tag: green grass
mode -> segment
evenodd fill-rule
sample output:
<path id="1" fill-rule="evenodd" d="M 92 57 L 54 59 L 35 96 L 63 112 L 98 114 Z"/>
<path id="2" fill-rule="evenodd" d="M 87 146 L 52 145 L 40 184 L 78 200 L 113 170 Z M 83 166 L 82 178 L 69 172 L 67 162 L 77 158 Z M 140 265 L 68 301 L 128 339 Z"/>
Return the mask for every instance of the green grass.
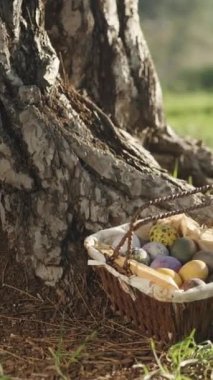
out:
<path id="1" fill-rule="evenodd" d="M 178 343 L 171 346 L 165 355 L 160 358 L 158 357 L 155 349 L 155 345 L 154 341 L 151 341 L 151 345 L 153 354 L 157 367 L 154 371 L 150 372 L 146 366 L 141 366 L 143 367 L 144 375 L 143 380 L 159 379 L 180 380 L 185 380 L 200 379 L 205 380 L 213 378 L 213 342 L 207 341 L 201 344 L 196 344 L 194 337 L 194 330 L 189 336 L 182 341 Z"/>
<path id="2" fill-rule="evenodd" d="M 209 92 L 210 93 L 198 92 L 193 93 L 164 93 L 164 101 L 167 119 L 169 124 L 179 135 L 184 136 L 190 136 L 204 141 L 204 143 L 213 148 L 213 94 Z"/>
<path id="3" fill-rule="evenodd" d="M 74 351 L 67 350 L 64 344 L 63 337 L 61 334 L 56 350 L 54 350 L 50 347 L 49 346 L 49 351 L 53 359 L 54 365 L 55 370 L 60 379 L 61 380 L 69 380 L 70 378 L 66 373 L 70 366 L 80 360 L 82 355 L 86 350 L 86 347 L 87 343 L 94 339 L 96 336 L 96 330 L 86 337 L 86 338 L 83 343 L 78 346 Z"/>
<path id="4" fill-rule="evenodd" d="M 5 375 L 3 369 L 2 365 L 0 363 L 0 380 L 11 380 L 11 378 Z"/>
<path id="5" fill-rule="evenodd" d="M 140 379 L 143 380 L 165 379 L 170 380 L 196 380 L 201 379 L 203 380 L 212 379 L 213 373 L 213 342 L 207 341 L 199 345 L 195 341 L 194 336 L 195 330 L 190 335 L 180 342 L 171 346 L 168 350 L 164 352 L 159 356 L 159 349 L 157 352 L 155 343 L 152 339 L 150 348 L 154 359 L 147 365 L 140 363 L 133 366 L 135 368 L 139 368 L 141 371 L 141 375 Z M 92 359 L 87 350 L 87 344 L 94 340 L 97 336 L 97 331 L 92 331 L 74 351 L 68 349 L 64 343 L 63 335 L 60 336 L 56 349 L 48 348 L 53 360 L 53 366 L 57 375 L 62 380 L 68 380 L 71 378 L 68 374 L 70 367 L 75 363 L 81 361 L 86 354 L 88 360 L 88 358 Z M 10 380 L 8 377 L 0 377 L 3 380 Z M 97 347 L 97 351 L 101 350 L 101 347 Z"/>

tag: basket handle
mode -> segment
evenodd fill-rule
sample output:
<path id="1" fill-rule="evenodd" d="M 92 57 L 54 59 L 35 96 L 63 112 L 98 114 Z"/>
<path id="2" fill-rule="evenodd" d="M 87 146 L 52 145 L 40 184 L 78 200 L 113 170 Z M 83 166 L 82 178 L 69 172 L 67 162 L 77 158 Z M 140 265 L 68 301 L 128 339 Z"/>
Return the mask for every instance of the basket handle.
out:
<path id="1" fill-rule="evenodd" d="M 199 187 L 195 189 L 189 190 L 180 191 L 175 194 L 171 194 L 163 197 L 156 198 L 145 203 L 137 210 L 133 216 L 129 226 L 129 230 L 125 233 L 121 240 L 115 248 L 113 254 L 110 259 L 114 261 L 118 257 L 121 248 L 124 244 L 127 239 L 128 244 L 127 247 L 127 253 L 124 266 L 127 266 L 128 259 L 129 259 L 131 254 L 131 250 L 132 236 L 133 232 L 143 225 L 156 220 L 167 218 L 167 217 L 195 210 L 201 208 L 209 206 L 212 203 L 210 198 L 203 203 L 183 208 L 180 208 L 173 211 L 169 211 L 146 217 L 141 220 L 137 222 L 137 220 L 143 210 L 149 207 L 149 206 L 158 204 L 164 201 L 174 200 L 180 198 L 191 195 L 201 192 L 206 192 L 213 189 L 213 185 L 204 185 L 206 186 Z"/>

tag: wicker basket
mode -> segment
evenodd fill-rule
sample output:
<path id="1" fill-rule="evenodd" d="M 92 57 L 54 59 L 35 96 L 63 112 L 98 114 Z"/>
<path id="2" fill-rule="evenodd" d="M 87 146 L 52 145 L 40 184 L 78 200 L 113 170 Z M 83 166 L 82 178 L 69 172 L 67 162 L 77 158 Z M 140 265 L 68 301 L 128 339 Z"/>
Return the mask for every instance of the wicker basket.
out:
<path id="1" fill-rule="evenodd" d="M 98 233 L 88 237 L 85 241 L 85 246 L 89 254 L 94 259 L 89 261 L 101 279 L 103 288 L 111 302 L 113 309 L 129 320 L 145 335 L 149 337 L 155 337 L 156 339 L 166 343 L 171 342 L 176 342 L 188 335 L 195 329 L 197 341 L 199 341 L 213 337 L 213 283 L 205 286 L 208 290 L 207 295 L 204 291 L 204 296 L 199 295 L 196 300 L 192 300 L 184 302 L 173 302 L 171 298 L 165 302 L 146 294 L 138 288 L 127 282 L 125 278 L 131 278 L 125 269 L 114 265 L 113 261 L 118 255 L 121 247 L 125 240 L 123 238 L 114 251 L 113 259 L 109 265 L 103 261 L 103 256 L 96 251 L 95 256 L 93 255 L 94 249 L 91 251 L 91 245 L 98 241 Z M 130 249 L 132 232 L 137 230 L 137 228 L 149 222 L 164 218 L 194 209 L 195 207 L 191 207 L 187 209 L 173 211 L 136 221 L 141 211 L 141 210 L 133 217 L 132 221 L 129 225 L 125 236 L 128 241 L 128 246 Z M 210 185 L 201 188 L 187 192 L 180 192 L 180 193 L 151 201 L 143 207 L 162 202 L 162 200 L 170 200 L 210 189 Z M 206 204 L 202 204 L 195 208 L 206 206 Z M 124 278 L 126 282 L 122 282 Z"/>

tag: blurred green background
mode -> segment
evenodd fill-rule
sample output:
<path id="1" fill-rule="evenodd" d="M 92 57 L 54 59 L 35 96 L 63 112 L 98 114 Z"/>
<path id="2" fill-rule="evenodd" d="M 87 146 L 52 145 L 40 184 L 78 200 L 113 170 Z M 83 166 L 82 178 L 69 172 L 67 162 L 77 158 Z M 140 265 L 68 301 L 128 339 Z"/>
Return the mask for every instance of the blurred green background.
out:
<path id="1" fill-rule="evenodd" d="M 192 136 L 202 140 L 213 148 L 213 37 L 213 0 L 139 0 L 139 5 L 142 27 L 144 33 L 160 79 L 164 95 L 164 103 L 168 122 L 179 134 Z"/>

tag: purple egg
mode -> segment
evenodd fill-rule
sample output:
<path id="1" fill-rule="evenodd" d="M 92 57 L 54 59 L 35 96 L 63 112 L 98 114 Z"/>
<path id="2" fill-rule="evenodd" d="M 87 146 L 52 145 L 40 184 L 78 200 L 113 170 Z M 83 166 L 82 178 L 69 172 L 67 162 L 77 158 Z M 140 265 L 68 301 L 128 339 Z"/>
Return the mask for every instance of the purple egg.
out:
<path id="1" fill-rule="evenodd" d="M 149 242 L 142 246 L 143 249 L 148 253 L 152 260 L 159 256 L 168 256 L 169 254 L 169 249 L 168 251 L 167 247 L 160 243 L 156 242 Z"/>
<path id="2" fill-rule="evenodd" d="M 168 268 L 173 270 L 177 272 L 179 271 L 182 265 L 180 261 L 177 259 L 173 257 L 169 256 L 157 256 L 153 261 L 150 266 L 155 269 L 160 268 Z"/>

